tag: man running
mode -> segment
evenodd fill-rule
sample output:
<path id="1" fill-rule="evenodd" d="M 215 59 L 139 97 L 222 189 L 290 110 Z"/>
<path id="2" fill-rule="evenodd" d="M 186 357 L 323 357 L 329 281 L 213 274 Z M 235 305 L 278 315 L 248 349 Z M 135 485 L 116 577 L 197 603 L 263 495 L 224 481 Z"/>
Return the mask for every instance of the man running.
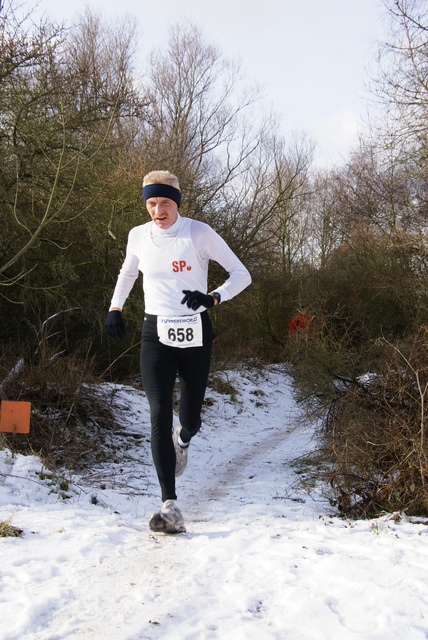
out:
<path id="1" fill-rule="evenodd" d="M 175 477 L 183 473 L 187 463 L 190 441 L 201 428 L 201 413 L 210 367 L 213 336 L 212 324 L 207 310 L 237 295 L 252 282 L 248 271 L 222 238 L 207 224 L 181 216 L 178 211 L 182 199 L 178 178 L 168 171 L 151 171 L 143 179 L 143 199 L 152 221 L 133 228 L 129 234 L 125 260 L 119 273 L 109 312 L 104 327 L 109 335 L 120 339 L 126 334 L 122 310 L 140 270 L 142 272 L 145 309 L 142 337 L 140 362 L 142 382 L 150 405 L 151 427 L 151 450 L 161 490 L 162 509 L 151 517 L 149 527 L 154 532 L 177 533 L 186 531 L 182 514 L 176 503 Z M 207 294 L 208 267 L 210 259 L 216 261 L 229 273 L 228 279 L 213 291 Z M 177 373 L 180 381 L 179 425 L 173 429 L 173 392 Z"/>

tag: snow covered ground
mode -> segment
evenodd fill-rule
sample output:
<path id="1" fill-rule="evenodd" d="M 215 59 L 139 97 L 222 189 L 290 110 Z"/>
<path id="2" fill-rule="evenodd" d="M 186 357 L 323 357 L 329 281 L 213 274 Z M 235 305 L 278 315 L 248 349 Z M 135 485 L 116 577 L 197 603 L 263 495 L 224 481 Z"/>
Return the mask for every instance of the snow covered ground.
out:
<path id="1" fill-rule="evenodd" d="M 428 639 L 428 523 L 384 517 L 374 521 L 346 521 L 334 516 L 319 487 L 310 486 L 295 461 L 313 448 L 313 427 L 302 418 L 294 401 L 289 379 L 279 366 L 265 371 L 247 370 L 222 374 L 236 389 L 236 398 L 209 389 L 202 430 L 192 443 L 187 471 L 178 479 L 178 504 L 184 515 L 188 533 L 176 536 L 154 535 L 146 526 L 152 512 L 160 508 L 159 491 L 149 451 L 149 410 L 144 394 L 129 387 L 118 387 L 115 399 L 125 429 L 112 443 L 114 456 L 81 477 L 73 477 L 68 488 L 46 473 L 37 457 L 12 456 L 9 451 L 0 451 L 0 522 L 12 517 L 12 524 L 24 530 L 21 538 L 0 538 L 0 639 L 5 640 L 41 640 L 94 639 L 106 640 L 175 639 L 267 640 Z"/>

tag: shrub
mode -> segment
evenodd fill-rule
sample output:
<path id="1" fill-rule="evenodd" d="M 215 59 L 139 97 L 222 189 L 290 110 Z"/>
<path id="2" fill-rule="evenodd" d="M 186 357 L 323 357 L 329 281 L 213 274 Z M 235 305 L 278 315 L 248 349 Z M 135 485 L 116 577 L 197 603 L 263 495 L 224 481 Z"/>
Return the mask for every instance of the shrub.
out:
<path id="1" fill-rule="evenodd" d="M 31 415 L 30 434 L 14 437 L 10 434 L 3 434 L 2 445 L 24 454 L 38 453 L 48 467 L 65 466 L 70 469 L 80 469 L 95 459 L 101 450 L 109 432 L 115 429 L 116 424 L 110 401 L 99 384 L 99 380 L 91 373 L 93 363 L 75 354 L 62 357 L 45 348 L 42 355 L 37 362 L 24 362 L 10 375 L 5 377 L 1 386 L 1 399 L 30 401 L 32 406 Z"/>
<path id="2" fill-rule="evenodd" d="M 428 379 L 428 356 L 426 345 L 428 329 L 425 325 L 416 337 L 391 344 L 383 339 L 384 360 L 382 369 L 375 373 L 343 382 L 324 425 L 324 443 L 332 463 L 328 476 L 334 499 L 343 514 L 358 516 L 374 516 L 383 511 L 401 511 L 411 515 L 428 515 L 428 444 L 425 431 L 427 422 L 426 407 Z"/>

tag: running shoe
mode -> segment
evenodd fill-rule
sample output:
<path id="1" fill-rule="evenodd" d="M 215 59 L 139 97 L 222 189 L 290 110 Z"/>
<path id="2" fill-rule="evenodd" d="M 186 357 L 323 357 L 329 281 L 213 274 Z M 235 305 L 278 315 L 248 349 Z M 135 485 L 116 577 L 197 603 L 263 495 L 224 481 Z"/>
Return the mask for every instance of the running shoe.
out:
<path id="1" fill-rule="evenodd" d="M 174 500 L 166 500 L 163 504 L 160 512 L 153 514 L 149 523 L 149 527 L 153 532 L 173 534 L 178 533 L 185 533 L 186 531 L 182 514 L 180 510 L 176 505 Z"/>
<path id="2" fill-rule="evenodd" d="M 173 427 L 173 432 L 172 434 L 176 457 L 175 475 L 180 476 L 184 471 L 186 467 L 188 460 L 188 455 L 189 443 L 186 447 L 182 447 L 178 442 L 178 438 L 180 434 L 181 430 L 181 425 L 177 425 Z"/>

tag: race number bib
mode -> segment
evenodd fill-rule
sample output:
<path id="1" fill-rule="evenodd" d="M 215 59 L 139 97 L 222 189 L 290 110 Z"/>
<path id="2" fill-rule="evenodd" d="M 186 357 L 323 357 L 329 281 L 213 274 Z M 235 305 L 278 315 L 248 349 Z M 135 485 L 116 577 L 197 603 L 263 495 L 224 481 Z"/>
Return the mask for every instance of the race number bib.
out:
<path id="1" fill-rule="evenodd" d="M 174 317 L 158 316 L 157 321 L 157 331 L 160 342 L 166 345 L 182 348 L 197 347 L 202 346 L 203 342 L 202 323 L 200 314 L 188 316 L 182 316 Z"/>

